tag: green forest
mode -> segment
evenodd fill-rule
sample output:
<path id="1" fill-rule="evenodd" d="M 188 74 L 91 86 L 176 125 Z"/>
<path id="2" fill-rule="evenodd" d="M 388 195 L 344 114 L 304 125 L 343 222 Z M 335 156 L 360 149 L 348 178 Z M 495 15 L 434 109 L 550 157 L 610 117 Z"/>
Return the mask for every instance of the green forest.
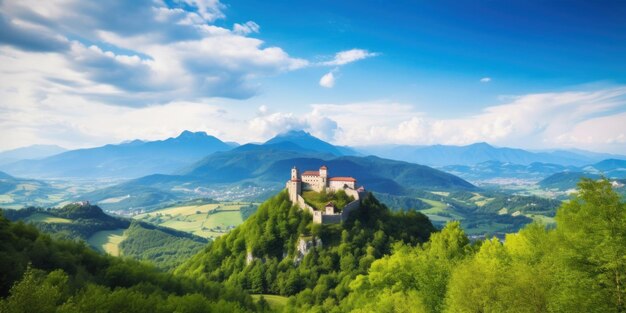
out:
<path id="1" fill-rule="evenodd" d="M 458 222 L 450 222 L 442 230 L 436 230 L 425 215 L 415 212 L 392 212 L 371 194 L 364 198 L 361 209 L 356 211 L 343 224 L 331 225 L 312 224 L 310 215 L 291 204 L 284 191 L 264 203 L 240 226 L 209 244 L 200 252 L 172 271 L 166 272 L 147 263 L 100 255 L 81 243 L 52 238 L 29 225 L 0 218 L 0 275 L 0 312 L 268 312 L 272 310 L 265 298 L 249 294 L 283 295 L 289 298 L 280 310 L 289 312 L 625 312 L 626 244 L 626 203 L 612 188 L 608 180 L 584 180 L 580 181 L 578 192 L 558 209 L 552 226 L 533 223 L 501 240 L 496 238 L 480 241 L 470 241 Z M 310 243 L 304 256 L 298 247 L 302 241 Z"/>

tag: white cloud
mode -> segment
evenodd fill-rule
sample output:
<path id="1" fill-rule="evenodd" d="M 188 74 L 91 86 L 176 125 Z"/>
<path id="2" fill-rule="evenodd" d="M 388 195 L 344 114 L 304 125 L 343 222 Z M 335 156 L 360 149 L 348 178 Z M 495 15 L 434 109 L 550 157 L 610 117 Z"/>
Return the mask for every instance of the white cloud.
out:
<path id="1" fill-rule="evenodd" d="M 258 33 L 260 29 L 260 26 L 256 23 L 252 21 L 248 21 L 247 23 L 241 24 L 235 23 L 233 27 L 233 32 L 234 32 L 241 35 L 247 35 L 253 33 Z"/>
<path id="2" fill-rule="evenodd" d="M 57 72 L 74 72 L 66 76 L 51 71 L 31 80 L 23 80 L 20 85 L 12 84 L 14 88 L 29 88 L 36 92 L 42 92 L 39 87 L 41 80 L 53 81 L 58 85 L 74 86 L 79 83 L 82 90 L 89 89 L 93 92 L 86 96 L 113 104 L 132 106 L 141 106 L 180 100 L 198 100 L 203 98 L 220 97 L 241 99 L 256 95 L 259 87 L 258 78 L 303 68 L 309 64 L 306 60 L 291 57 L 279 47 L 266 46 L 262 40 L 245 36 L 259 31 L 259 25 L 252 21 L 235 25 L 232 30 L 209 24 L 223 17 L 224 6 L 217 0 L 178 0 L 168 3 L 150 0 L 127 1 L 117 0 L 92 3 L 76 0 L 49 0 L 44 4 L 37 1 L 0 1 L 0 25 L 11 32 L 0 32 L 0 54 L 18 55 L 16 49 L 22 50 L 18 57 L 34 65 L 43 52 L 65 58 L 65 68 L 56 68 Z M 26 70 L 2 63 L 0 74 L 7 75 L 9 66 L 18 71 Z M 108 86 L 107 92 L 97 92 L 102 85 Z"/>
<path id="3" fill-rule="evenodd" d="M 491 82 L 492 78 L 488 77 L 484 77 L 480 79 L 480 82 L 483 83 L 487 83 Z"/>
<path id="4" fill-rule="evenodd" d="M 372 57 L 379 55 L 378 53 L 373 53 L 363 49 L 352 49 L 350 50 L 342 51 L 335 54 L 334 58 L 332 60 L 320 63 L 321 65 L 332 66 L 339 66 L 354 62 L 360 60 Z"/>
<path id="5" fill-rule="evenodd" d="M 72 148 L 104 144 L 138 138 L 153 140 L 176 135 L 184 130 L 206 131 L 223 139 L 241 142 L 264 141 L 280 132 L 296 129 L 304 129 L 321 138 L 341 145 L 402 144 L 447 144 L 462 145 L 483 141 L 498 145 L 526 148 L 566 148 L 571 147 L 626 154 L 626 87 L 600 90 L 534 94 L 518 96 L 501 105 L 491 106 L 473 114 L 454 118 L 435 118 L 417 110 L 413 105 L 381 101 L 343 104 L 313 104 L 306 112 L 274 112 L 266 105 L 260 106 L 256 112 L 231 110 L 232 105 L 219 104 L 221 101 L 199 102 L 175 101 L 158 106 L 138 107 L 113 106 L 93 100 L 87 100 L 79 94 L 53 92 L 68 87 L 42 80 L 43 94 L 29 89 L 7 88 L 5 83 L 11 79 L 19 80 L 33 75 L 30 70 L 12 77 L 0 76 L 0 134 L 0 141 L 4 149 L 39 143 L 53 143 Z M 64 65 L 65 59 L 52 55 L 42 55 L 41 63 L 53 68 Z M 42 66 L 41 71 L 49 70 Z"/>
<path id="6" fill-rule="evenodd" d="M 335 81 L 335 79 L 333 71 L 331 71 L 322 76 L 319 82 L 319 85 L 326 88 L 330 88 L 334 87 Z"/>

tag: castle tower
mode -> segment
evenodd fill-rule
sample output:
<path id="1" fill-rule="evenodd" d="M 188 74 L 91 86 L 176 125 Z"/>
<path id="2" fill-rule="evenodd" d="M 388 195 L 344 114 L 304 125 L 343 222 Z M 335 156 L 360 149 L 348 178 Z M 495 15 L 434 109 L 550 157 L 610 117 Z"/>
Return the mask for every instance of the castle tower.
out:
<path id="1" fill-rule="evenodd" d="M 325 165 L 321 167 L 320 167 L 319 171 L 320 181 L 321 186 L 320 190 L 322 190 L 328 187 L 328 171 L 326 166 Z"/>
<path id="2" fill-rule="evenodd" d="M 289 194 L 290 199 L 293 203 L 297 203 L 298 197 L 301 194 L 302 184 L 297 168 L 294 166 L 291 171 L 291 177 L 290 181 L 287 182 L 287 187 Z"/>
<path id="3" fill-rule="evenodd" d="M 291 171 L 291 180 L 297 180 L 299 179 L 298 175 L 298 171 L 296 167 L 294 166 Z"/>

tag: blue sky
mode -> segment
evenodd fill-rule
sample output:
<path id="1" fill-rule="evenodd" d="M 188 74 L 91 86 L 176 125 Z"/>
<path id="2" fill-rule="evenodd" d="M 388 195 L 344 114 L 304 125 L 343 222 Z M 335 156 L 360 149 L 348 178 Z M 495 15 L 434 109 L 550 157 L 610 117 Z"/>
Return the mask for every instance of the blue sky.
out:
<path id="1" fill-rule="evenodd" d="M 138 138 L 161 139 L 186 130 L 206 131 L 224 139 L 242 142 L 262 141 L 282 131 L 301 128 L 333 143 L 353 145 L 392 144 L 468 144 L 482 140 L 497 145 L 535 149 L 578 148 L 626 154 L 626 19 L 626 2 L 556 1 L 278 1 L 157 0 L 90 2 L 74 0 L 28 1 L 0 0 L 0 101 L 0 146 L 10 148 L 34 144 L 58 144 L 72 149 Z"/>

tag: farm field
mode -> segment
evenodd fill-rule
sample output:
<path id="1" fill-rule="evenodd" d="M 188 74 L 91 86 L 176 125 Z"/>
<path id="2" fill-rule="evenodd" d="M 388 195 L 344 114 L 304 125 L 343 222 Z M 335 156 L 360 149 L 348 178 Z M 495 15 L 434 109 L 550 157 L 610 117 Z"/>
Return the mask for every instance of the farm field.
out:
<path id="1" fill-rule="evenodd" d="M 183 206 L 167 208 L 147 213 L 134 216 L 134 219 L 190 233 L 206 238 L 216 238 L 226 233 L 243 222 L 240 208 L 249 206 L 251 203 L 233 202 Z"/>
<path id="2" fill-rule="evenodd" d="M 97 232 L 88 239 L 88 243 L 99 251 L 107 253 L 113 256 L 120 256 L 119 244 L 126 238 L 125 229 L 117 229 L 113 230 L 101 231 Z"/>

